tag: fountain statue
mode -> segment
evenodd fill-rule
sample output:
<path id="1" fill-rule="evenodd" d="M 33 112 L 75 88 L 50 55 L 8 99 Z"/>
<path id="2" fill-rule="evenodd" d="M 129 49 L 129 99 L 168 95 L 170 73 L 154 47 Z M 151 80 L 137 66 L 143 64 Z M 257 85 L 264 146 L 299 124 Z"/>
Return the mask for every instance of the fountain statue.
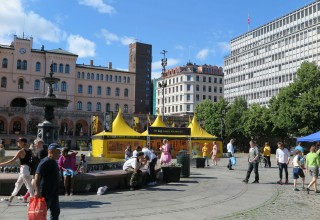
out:
<path id="1" fill-rule="evenodd" d="M 58 138 L 58 130 L 59 126 L 53 123 L 54 115 L 54 108 L 66 108 L 71 100 L 57 98 L 55 94 L 53 94 L 53 85 L 59 82 L 60 80 L 59 78 L 53 77 L 53 63 L 51 63 L 49 76 L 41 78 L 43 81 L 48 84 L 48 89 L 47 93 L 45 97 L 34 97 L 29 99 L 31 106 L 44 107 L 45 112 L 44 117 L 45 120 L 41 123 L 38 124 L 38 128 L 37 137 L 43 139 L 45 148 L 51 143 L 57 142 Z"/>

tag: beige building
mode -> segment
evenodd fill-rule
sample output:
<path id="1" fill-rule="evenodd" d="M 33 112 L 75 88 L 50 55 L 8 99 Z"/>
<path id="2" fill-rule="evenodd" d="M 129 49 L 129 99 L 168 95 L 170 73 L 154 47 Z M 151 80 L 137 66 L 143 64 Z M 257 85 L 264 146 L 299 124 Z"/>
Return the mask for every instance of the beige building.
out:
<path id="1" fill-rule="evenodd" d="M 118 70 L 112 68 L 112 63 L 107 67 L 95 66 L 92 60 L 89 65 L 81 64 L 83 65 L 76 64 L 78 56 L 62 49 L 50 50 L 45 50 L 43 45 L 40 49 L 33 49 L 33 39 L 20 38 L 14 35 L 14 40 L 11 45 L 0 45 L 0 78 L 1 82 L 0 89 L 0 138 L 5 141 L 5 146 L 16 146 L 16 139 L 20 136 L 26 136 L 30 141 L 36 137 L 37 128 L 37 124 L 43 121 L 44 117 L 44 109 L 29 105 L 28 99 L 34 97 L 44 97 L 47 91 L 47 85 L 42 81 L 42 77 L 47 76 L 50 71 L 50 65 L 52 65 L 54 76 L 60 78 L 60 82 L 54 85 L 54 94 L 59 98 L 67 99 L 71 101 L 69 105 L 66 109 L 56 109 L 54 122 L 59 128 L 59 138 L 64 145 L 75 147 L 88 142 L 91 135 L 91 120 L 92 116 L 99 116 L 99 132 L 104 128 L 104 114 L 106 111 L 117 112 L 120 106 L 123 109 L 124 117 L 135 111 L 135 74 L 131 72 Z"/>
<path id="2" fill-rule="evenodd" d="M 193 115 L 196 105 L 207 99 L 216 102 L 224 95 L 223 82 L 224 75 L 221 67 L 209 65 L 198 65 L 188 62 L 187 65 L 168 69 L 163 76 L 156 81 L 156 95 L 155 97 L 156 107 L 162 115 L 168 116 L 181 115 Z"/>

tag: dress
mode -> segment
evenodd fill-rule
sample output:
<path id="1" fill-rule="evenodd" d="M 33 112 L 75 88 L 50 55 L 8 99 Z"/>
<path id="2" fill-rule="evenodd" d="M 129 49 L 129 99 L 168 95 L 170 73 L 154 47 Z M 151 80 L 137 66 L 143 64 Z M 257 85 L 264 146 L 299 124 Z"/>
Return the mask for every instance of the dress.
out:
<path id="1" fill-rule="evenodd" d="M 217 145 L 213 145 L 212 154 L 212 160 L 216 160 L 218 150 Z"/>
<path id="2" fill-rule="evenodd" d="M 169 144 L 164 144 L 166 145 L 163 145 L 160 149 L 162 153 L 161 155 L 160 162 L 163 163 L 170 163 L 172 158 L 171 154 L 170 152 L 171 148 Z"/>

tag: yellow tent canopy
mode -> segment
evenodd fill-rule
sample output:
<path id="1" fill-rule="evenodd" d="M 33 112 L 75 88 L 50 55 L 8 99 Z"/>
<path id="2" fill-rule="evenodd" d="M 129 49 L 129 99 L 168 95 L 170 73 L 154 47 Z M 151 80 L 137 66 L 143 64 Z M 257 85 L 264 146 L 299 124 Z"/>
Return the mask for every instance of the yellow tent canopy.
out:
<path id="1" fill-rule="evenodd" d="M 196 138 L 197 138 L 204 139 L 202 138 L 209 139 L 220 139 L 215 136 L 208 133 L 202 128 L 201 127 L 198 122 L 196 118 L 196 114 L 194 114 L 194 116 L 191 122 L 188 127 L 189 128 L 191 129 L 191 139 Z"/>

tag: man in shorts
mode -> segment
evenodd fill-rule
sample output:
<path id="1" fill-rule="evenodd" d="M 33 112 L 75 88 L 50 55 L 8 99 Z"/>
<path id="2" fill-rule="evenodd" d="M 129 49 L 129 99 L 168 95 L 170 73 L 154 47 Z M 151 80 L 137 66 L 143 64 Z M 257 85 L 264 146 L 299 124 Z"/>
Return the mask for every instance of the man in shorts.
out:
<path id="1" fill-rule="evenodd" d="M 296 150 L 295 153 L 296 154 L 292 161 L 293 167 L 293 174 L 294 184 L 293 182 L 294 189 L 292 190 L 296 191 L 300 191 L 299 190 L 297 187 L 297 180 L 300 176 L 302 179 L 302 189 L 305 189 L 304 185 L 305 183 L 305 176 L 302 168 L 301 159 L 302 155 L 300 150 Z"/>

